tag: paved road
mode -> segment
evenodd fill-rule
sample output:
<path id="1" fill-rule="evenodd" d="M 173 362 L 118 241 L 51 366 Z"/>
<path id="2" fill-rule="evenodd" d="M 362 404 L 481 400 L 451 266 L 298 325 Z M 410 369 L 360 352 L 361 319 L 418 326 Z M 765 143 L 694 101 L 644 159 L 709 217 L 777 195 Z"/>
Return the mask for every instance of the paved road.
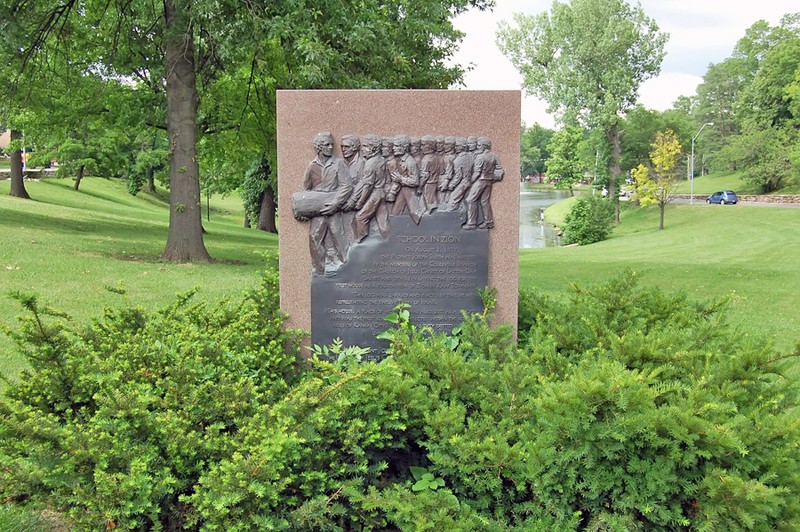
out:
<path id="1" fill-rule="evenodd" d="M 779 203 L 757 202 L 752 202 L 740 201 L 736 205 L 763 207 L 771 207 L 794 208 L 800 208 L 800 204 L 796 203 Z M 708 205 L 705 203 L 706 195 L 698 196 L 696 195 L 694 199 L 694 204 L 705 205 L 709 207 L 718 207 L 721 205 L 714 204 Z M 680 204 L 691 204 L 690 199 L 677 198 L 671 203 Z"/>

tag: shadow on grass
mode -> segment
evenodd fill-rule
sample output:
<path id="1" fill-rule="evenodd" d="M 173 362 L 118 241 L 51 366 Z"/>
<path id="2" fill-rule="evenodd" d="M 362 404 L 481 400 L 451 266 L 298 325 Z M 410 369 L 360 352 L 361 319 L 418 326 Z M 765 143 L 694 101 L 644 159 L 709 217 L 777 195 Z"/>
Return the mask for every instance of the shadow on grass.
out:
<path id="1" fill-rule="evenodd" d="M 99 215 L 83 220 L 68 218 L 61 218 L 29 212 L 22 216 L 9 216 L 0 210 L 0 222 L 5 229 L 14 227 L 56 232 L 64 232 L 80 234 L 91 233 L 101 236 L 109 236 L 122 239 L 134 238 L 138 240 L 144 240 L 166 234 L 167 229 L 166 224 L 159 224 L 141 221 L 128 223 L 115 220 Z"/>
<path id="2" fill-rule="evenodd" d="M 124 262 L 130 262 L 144 264 L 167 264 L 174 265 L 185 264 L 198 265 L 194 262 L 178 263 L 163 260 L 160 255 L 152 255 L 148 253 L 97 253 L 98 256 L 102 256 L 114 260 L 118 260 Z M 223 258 L 212 257 L 211 261 L 204 264 L 212 264 L 230 266 L 244 266 L 261 263 L 264 260 L 257 257 L 250 261 L 238 259 Z"/>
<path id="3" fill-rule="evenodd" d="M 89 189 L 76 192 L 70 188 L 67 180 L 49 180 L 43 184 L 50 190 L 32 201 L 43 206 L 26 210 L 0 210 L 0 224 L 11 234 L 25 235 L 23 241 L 30 235 L 31 240 L 37 240 L 44 237 L 35 233 L 44 233 L 48 239 L 56 236 L 55 243 L 59 245 L 57 235 L 64 235 L 64 245 L 73 254 L 82 254 L 127 262 L 136 262 L 146 264 L 165 264 L 161 257 L 168 235 L 168 212 L 162 201 L 163 192 L 141 193 L 136 197 L 115 196 L 114 190 L 94 192 Z M 276 249 L 277 235 L 253 229 L 248 231 L 222 220 L 208 222 L 204 220 L 203 224 L 206 229 L 204 240 L 216 264 L 239 266 L 258 263 L 262 260 L 255 252 Z M 157 212 L 152 211 L 148 204 L 164 206 Z M 67 242 L 77 236 L 83 243 Z M 116 189 L 124 195 L 128 192 Z"/>
<path id="4" fill-rule="evenodd" d="M 168 211 L 168 193 L 164 198 L 164 194 L 157 191 L 155 194 L 141 192 L 138 196 L 133 196 L 129 194 L 123 195 L 117 195 L 100 192 L 91 188 L 92 180 L 103 180 L 113 184 L 112 178 L 103 178 L 93 177 L 88 180 L 83 182 L 79 190 L 75 191 L 67 182 L 47 179 L 41 181 L 42 185 L 56 188 L 65 193 L 70 193 L 82 196 L 87 196 L 110 203 L 140 210 L 146 210 L 147 205 Z M 57 205 L 64 205 L 63 201 L 44 200 L 34 199 L 43 203 Z"/>
<path id="5" fill-rule="evenodd" d="M 166 242 L 168 228 L 166 223 L 141 221 L 133 219 L 129 222 L 109 218 L 102 214 L 95 214 L 90 218 L 82 220 L 28 212 L 23 216 L 16 215 L 11 211 L 0 211 L 0 223 L 6 230 L 25 229 L 53 233 L 62 233 L 80 235 L 93 235 L 99 238 L 111 238 L 115 247 L 128 244 L 135 245 L 139 242 Z M 255 245 L 262 245 L 265 250 L 277 245 L 277 235 L 253 229 L 251 234 L 227 231 L 205 224 L 207 232 L 204 236 L 206 244 L 228 248 L 232 247 L 251 248 Z M 140 255 L 145 262 L 159 262 L 159 254 L 147 252 L 133 255 Z M 94 250 L 99 254 L 123 260 L 135 260 L 125 255 Z"/>

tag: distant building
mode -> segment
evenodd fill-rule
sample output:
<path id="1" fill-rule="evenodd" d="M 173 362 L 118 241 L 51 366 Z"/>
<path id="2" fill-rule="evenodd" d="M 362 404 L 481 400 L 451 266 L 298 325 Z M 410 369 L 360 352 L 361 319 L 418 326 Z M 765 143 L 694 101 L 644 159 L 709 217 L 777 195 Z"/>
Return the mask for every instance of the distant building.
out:
<path id="1" fill-rule="evenodd" d="M 0 134 L 0 150 L 5 150 L 8 146 L 11 140 L 10 137 L 10 130 L 6 130 L 1 133 Z"/>

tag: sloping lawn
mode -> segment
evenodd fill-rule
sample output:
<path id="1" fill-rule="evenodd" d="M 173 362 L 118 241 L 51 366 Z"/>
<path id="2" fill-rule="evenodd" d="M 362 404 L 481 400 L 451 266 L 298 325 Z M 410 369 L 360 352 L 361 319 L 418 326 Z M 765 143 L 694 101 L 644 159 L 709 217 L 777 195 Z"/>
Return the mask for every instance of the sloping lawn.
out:
<path id="1" fill-rule="evenodd" d="M 658 208 L 642 209 L 623 203 L 622 223 L 615 229 L 611 239 L 585 247 L 530 249 L 520 250 L 520 286 L 560 295 L 572 284 L 596 283 L 630 269 L 645 283 L 670 291 L 684 291 L 694 299 L 731 298 L 730 317 L 744 335 L 766 333 L 783 349 L 793 348 L 800 339 L 800 307 L 797 302 L 800 288 L 800 209 L 792 208 L 753 206 L 668 205 L 665 218 L 665 230 L 658 231 Z"/>
<path id="2" fill-rule="evenodd" d="M 85 323 L 91 317 L 100 315 L 104 306 L 122 304 L 126 297 L 133 304 L 156 308 L 175 300 L 175 295 L 199 287 L 197 299 L 210 300 L 236 295 L 255 285 L 265 263 L 263 252 L 277 250 L 277 236 L 243 227 L 243 213 L 239 197 L 212 198 L 210 222 L 206 218 L 206 205 L 203 197 L 203 218 L 206 247 L 217 262 L 210 264 L 170 264 L 158 260 L 166 242 L 168 222 L 168 209 L 165 192 L 155 196 L 142 193 L 134 198 L 128 193 L 123 182 L 115 179 L 85 178 L 78 193 L 72 189 L 73 181 L 69 179 L 50 179 L 25 182 L 33 201 L 9 197 L 10 181 L 0 181 L 0 278 L 0 322 L 13 326 L 21 308 L 8 294 L 15 292 L 38 294 L 44 303 L 67 312 L 79 323 Z M 6 335 L 0 335 L 0 372 L 15 371 L 21 363 Z M 106 289 L 124 286 L 128 295 L 122 296 Z"/>

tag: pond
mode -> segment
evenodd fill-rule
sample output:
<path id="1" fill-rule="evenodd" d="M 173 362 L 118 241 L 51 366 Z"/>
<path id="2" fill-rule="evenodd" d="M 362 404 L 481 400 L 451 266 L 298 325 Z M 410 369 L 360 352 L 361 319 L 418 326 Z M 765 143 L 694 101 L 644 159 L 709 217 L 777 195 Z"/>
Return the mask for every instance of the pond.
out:
<path id="1" fill-rule="evenodd" d="M 558 246 L 560 239 L 553 227 L 540 221 L 540 213 L 549 206 L 569 197 L 569 191 L 550 189 L 533 189 L 521 184 L 520 193 L 520 219 L 519 248 L 538 248 Z"/>

